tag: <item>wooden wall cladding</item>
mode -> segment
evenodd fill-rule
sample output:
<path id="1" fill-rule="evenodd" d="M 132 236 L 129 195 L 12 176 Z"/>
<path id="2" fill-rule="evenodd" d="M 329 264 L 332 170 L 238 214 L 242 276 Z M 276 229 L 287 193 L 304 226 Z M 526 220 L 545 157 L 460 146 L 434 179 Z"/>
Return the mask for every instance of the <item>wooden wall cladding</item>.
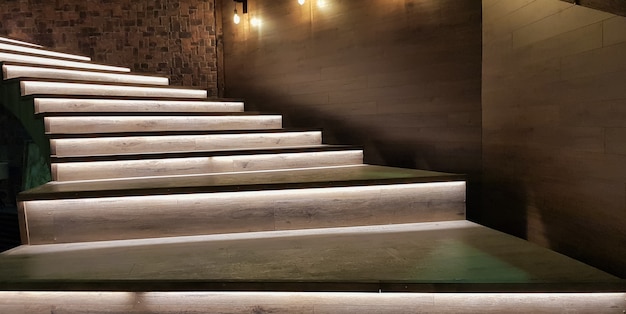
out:
<path id="1" fill-rule="evenodd" d="M 491 226 L 519 235 L 622 277 L 626 277 L 626 175 L 626 91 L 623 84 L 626 79 L 626 18 L 556 0 L 533 1 L 515 0 L 483 0 L 483 85 L 482 89 L 483 123 L 483 220 Z"/>
<path id="2" fill-rule="evenodd" d="M 124 0 L 116 1 L 106 0 L 100 1 L 86 0 L 46 1 L 21 0 L 17 1 L 1 1 L 0 6 L 0 35 L 36 43 L 56 50 L 89 56 L 97 62 L 129 67 L 138 72 L 155 73 L 169 77 L 173 85 L 198 86 L 209 90 L 210 95 L 217 95 L 217 69 L 215 19 L 214 1 L 195 0 L 171 1 L 150 0 L 144 1 Z"/>
<path id="3" fill-rule="evenodd" d="M 480 101 L 481 11 L 480 2 L 469 0 L 406 0 L 382 1 L 308 0 L 301 7 L 296 0 L 248 1 L 249 12 L 238 26 L 232 22 L 234 1 L 222 1 L 224 39 L 225 85 L 226 97 L 245 97 L 248 109 L 285 113 L 286 126 L 323 127 L 325 142 L 364 145 L 365 159 L 368 163 L 470 174 L 470 200 L 477 185 L 476 181 L 481 168 L 481 120 Z M 262 20 L 262 27 L 253 27 L 249 22 L 253 16 Z"/>

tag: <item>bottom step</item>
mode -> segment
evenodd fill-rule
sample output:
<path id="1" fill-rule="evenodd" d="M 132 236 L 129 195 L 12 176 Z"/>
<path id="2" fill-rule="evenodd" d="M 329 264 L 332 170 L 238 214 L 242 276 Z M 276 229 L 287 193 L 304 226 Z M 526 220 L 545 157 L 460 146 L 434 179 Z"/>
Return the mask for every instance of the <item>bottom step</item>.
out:
<path id="1" fill-rule="evenodd" d="M 425 292 L 544 291 L 604 291 L 626 287 L 623 280 L 567 257 L 522 240 L 468 221 L 443 222 L 247 233 L 44 245 L 22 246 L 0 254 L 0 290 L 54 290 L 163 291 L 179 290 L 244 291 L 256 290 L 275 291 Z"/>
<path id="2" fill-rule="evenodd" d="M 40 313 L 106 313 L 110 314 L 181 313 L 195 314 L 216 313 L 248 314 L 253 313 L 391 313 L 505 313 L 509 314 L 522 313 L 621 313 L 626 307 L 626 293 L 536 293 L 532 294 L 522 293 L 366 293 L 254 292 L 62 292 L 0 292 L 0 311 L 5 314 Z"/>

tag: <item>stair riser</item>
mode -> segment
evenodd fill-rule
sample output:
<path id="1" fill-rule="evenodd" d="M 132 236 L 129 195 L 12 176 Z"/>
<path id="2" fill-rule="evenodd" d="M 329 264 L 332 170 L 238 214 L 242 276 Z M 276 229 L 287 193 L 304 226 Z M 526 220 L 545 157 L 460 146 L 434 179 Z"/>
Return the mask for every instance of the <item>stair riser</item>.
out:
<path id="1" fill-rule="evenodd" d="M 0 62 L 4 61 L 9 62 L 16 62 L 35 65 L 42 65 L 60 67 L 69 67 L 73 68 L 97 70 L 121 72 L 122 73 L 126 73 L 131 72 L 129 68 L 88 63 L 65 60 L 54 59 L 34 56 L 28 56 L 17 54 L 2 52 L 0 52 Z"/>
<path id="2" fill-rule="evenodd" d="M 225 102 L 191 101 L 169 101 L 147 100 L 120 100 L 98 99 L 67 99 L 45 98 L 38 98 L 34 100 L 35 114 L 48 113 L 99 112 L 144 112 L 148 113 L 153 112 L 191 112 L 195 113 L 202 112 L 241 112 L 245 109 L 243 102 Z"/>
<path id="3" fill-rule="evenodd" d="M 282 117 L 278 115 L 267 115 L 263 116 L 156 116 L 135 117 L 131 116 L 107 117 L 47 117 L 44 119 L 45 125 L 45 130 L 47 134 L 80 134 L 103 133 L 142 132 L 167 131 L 186 131 L 245 130 L 278 129 L 282 128 Z"/>
<path id="4" fill-rule="evenodd" d="M 282 147 L 316 145 L 321 145 L 321 132 L 317 131 L 306 132 L 264 133 L 236 134 L 195 135 L 183 136 L 163 136 L 84 138 L 68 139 L 54 139 L 50 140 L 51 151 L 53 155 L 60 157 L 106 155 L 129 153 L 155 153 L 201 151 L 228 149 L 236 149 Z"/>
<path id="5" fill-rule="evenodd" d="M 146 238 L 225 233 L 367 225 L 454 220 L 464 219 L 465 203 L 465 182 L 443 182 L 397 185 L 306 189 L 251 192 L 146 196 L 40 201 L 27 201 L 22 203 L 28 223 L 26 227 L 30 244 L 63 243 L 91 241 Z"/>
<path id="6" fill-rule="evenodd" d="M 189 158 L 176 158 L 156 160 L 143 160 L 96 162 L 79 162 L 52 164 L 53 180 L 60 181 L 90 180 L 141 177 L 187 175 L 215 173 L 288 169 L 333 166 L 354 165 L 361 164 L 363 159 L 362 151 L 319 152 L 275 154 Z"/>
<path id="7" fill-rule="evenodd" d="M 162 77 L 154 77 L 138 75 L 132 75 L 117 73 L 105 73 L 82 71 L 32 67 L 11 65 L 3 65 L 3 79 L 9 79 L 22 77 L 27 78 L 38 78 L 61 79 L 80 81 L 88 81 L 114 83 L 137 84 L 144 84 L 165 86 L 169 84 L 169 79 Z"/>
<path id="8" fill-rule="evenodd" d="M 94 96 L 142 97 L 152 98 L 163 97 L 192 99 L 207 99 L 207 93 L 205 90 L 183 89 L 149 87 L 127 86 L 105 85 L 84 84 L 76 83 L 44 82 L 33 81 L 22 81 L 20 83 L 22 96 L 39 94 L 50 95 L 71 95 Z"/>

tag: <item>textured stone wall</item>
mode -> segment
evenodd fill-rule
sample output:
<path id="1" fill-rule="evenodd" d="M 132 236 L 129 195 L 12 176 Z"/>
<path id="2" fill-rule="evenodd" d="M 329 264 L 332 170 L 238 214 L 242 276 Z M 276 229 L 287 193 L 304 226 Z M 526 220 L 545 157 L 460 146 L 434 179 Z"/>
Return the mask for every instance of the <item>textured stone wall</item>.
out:
<path id="1" fill-rule="evenodd" d="M 35 0 L 2 0 L 0 4 L 0 35 L 37 43 L 56 50 L 90 56 L 96 62 L 129 67 L 138 72 L 156 73 L 170 77 L 173 85 L 196 86 L 208 89 L 211 95 L 217 95 L 216 30 L 214 0 L 147 0 L 143 1 L 127 0 L 62 0 L 51 1 Z"/>

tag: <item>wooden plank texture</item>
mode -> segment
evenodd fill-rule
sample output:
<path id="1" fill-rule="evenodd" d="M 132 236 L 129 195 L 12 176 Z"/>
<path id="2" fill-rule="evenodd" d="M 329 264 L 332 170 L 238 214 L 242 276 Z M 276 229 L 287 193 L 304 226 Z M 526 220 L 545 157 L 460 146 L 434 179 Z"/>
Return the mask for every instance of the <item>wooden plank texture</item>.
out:
<path id="1" fill-rule="evenodd" d="M 250 10 L 268 23 L 254 29 L 245 18 L 240 25 L 234 25 L 230 18 L 223 19 L 225 70 L 226 74 L 225 91 L 227 97 L 245 97 L 249 109 L 285 113 L 285 126 L 323 127 L 327 143 L 350 143 L 364 147 L 366 163 L 478 175 L 480 171 L 480 28 L 481 6 L 479 1 L 427 1 L 385 2 L 335 1 L 322 8 L 311 0 L 300 6 L 295 0 L 249 2 Z M 457 157 L 470 162 L 452 162 L 444 152 L 460 146 Z M 222 16 L 231 17 L 233 10 L 232 2 L 222 1 Z M 454 133 L 461 137 L 449 136 Z"/>
<path id="2" fill-rule="evenodd" d="M 626 171 L 625 140 L 626 116 L 624 112 L 626 93 L 622 83 L 626 78 L 626 70 L 624 26 L 626 18 L 559 1 L 550 0 L 528 3 L 521 1 L 500 1 L 484 8 L 489 20 L 483 24 L 484 45 L 483 74 L 483 201 L 482 222 L 525 238 L 621 276 L 626 277 L 626 233 L 623 227 L 626 223 Z M 537 9 L 535 14 L 527 13 L 530 7 Z"/>

